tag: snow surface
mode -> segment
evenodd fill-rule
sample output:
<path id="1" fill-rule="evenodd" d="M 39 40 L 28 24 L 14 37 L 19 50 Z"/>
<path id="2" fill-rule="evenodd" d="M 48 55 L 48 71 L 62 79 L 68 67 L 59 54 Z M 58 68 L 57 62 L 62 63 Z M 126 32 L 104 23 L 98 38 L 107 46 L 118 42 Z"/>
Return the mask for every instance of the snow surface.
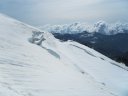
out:
<path id="1" fill-rule="evenodd" d="M 75 23 L 71 24 L 57 25 L 45 25 L 41 27 L 41 25 L 39 28 L 46 31 L 53 33 L 57 33 L 66 34 L 68 33 L 69 34 L 82 33 L 80 32 L 86 31 L 90 33 L 94 33 L 95 32 L 100 33 L 106 35 L 114 35 L 120 33 L 128 33 L 128 23 L 124 23 L 124 24 L 122 23 L 108 24 L 104 21 L 101 21 L 97 22 L 97 23 L 93 25 L 89 25 L 85 23 Z"/>
<path id="2" fill-rule="evenodd" d="M 47 32 L 45 32 L 33 27 L 18 21 L 10 18 L 10 17 L 0 14 L 0 96 L 128 96 L 128 68 L 124 65 L 116 62 L 108 58 L 92 49 L 78 43 L 70 41 L 66 42 L 61 42 L 53 37 L 53 35 Z M 36 36 L 32 37 L 33 31 L 37 32 Z M 37 41 L 39 41 L 42 40 L 41 44 L 37 44 Z M 32 38 L 34 38 L 35 42 L 31 42 Z"/>

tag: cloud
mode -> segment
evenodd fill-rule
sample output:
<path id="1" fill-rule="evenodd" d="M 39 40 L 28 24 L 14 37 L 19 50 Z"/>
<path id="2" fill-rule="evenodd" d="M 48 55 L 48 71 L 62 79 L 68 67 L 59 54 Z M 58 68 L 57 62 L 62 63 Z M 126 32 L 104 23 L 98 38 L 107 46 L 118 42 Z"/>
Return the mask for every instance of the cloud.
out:
<path id="1" fill-rule="evenodd" d="M 128 1 L 126 0 L 70 0 L 70 3 L 69 0 L 0 0 L 0 12 L 4 13 L 22 21 L 33 25 L 37 25 L 52 24 L 70 23 L 78 21 L 85 22 L 95 22 L 101 19 L 102 19 L 108 22 L 122 21 L 123 22 L 128 21 L 127 16 L 128 18 L 127 8 L 128 10 Z"/>

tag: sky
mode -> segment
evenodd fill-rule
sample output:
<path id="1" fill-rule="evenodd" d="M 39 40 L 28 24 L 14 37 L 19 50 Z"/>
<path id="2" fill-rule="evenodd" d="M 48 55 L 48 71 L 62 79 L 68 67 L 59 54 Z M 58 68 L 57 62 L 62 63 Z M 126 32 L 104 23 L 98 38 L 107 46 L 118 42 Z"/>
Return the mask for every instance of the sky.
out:
<path id="1" fill-rule="evenodd" d="M 40 26 L 47 24 L 68 24 L 76 22 L 81 22 L 94 23 L 100 20 L 101 20 L 105 21 L 109 23 L 122 22 L 128 22 L 128 0 L 0 0 L 0 12 L 6 14 L 23 22 L 27 23 L 31 25 Z"/>

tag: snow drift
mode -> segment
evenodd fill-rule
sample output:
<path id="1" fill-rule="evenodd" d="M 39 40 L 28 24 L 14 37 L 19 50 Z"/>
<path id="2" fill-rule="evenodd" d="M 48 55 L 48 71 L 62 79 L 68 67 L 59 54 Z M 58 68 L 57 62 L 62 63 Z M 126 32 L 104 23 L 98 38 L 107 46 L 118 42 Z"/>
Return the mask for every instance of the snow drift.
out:
<path id="1" fill-rule="evenodd" d="M 127 67 L 108 58 L 99 53 L 94 50 L 75 42 L 68 41 L 63 43 L 56 39 L 55 39 L 53 35 L 18 21 L 4 15 L 0 14 L 0 72 L 0 96 L 128 96 L 128 71 Z"/>
<path id="2" fill-rule="evenodd" d="M 40 29 L 45 30 L 52 33 L 58 33 L 65 34 L 69 34 L 82 33 L 84 31 L 88 31 L 86 32 L 92 33 L 96 32 L 106 35 L 114 35 L 120 33 L 128 33 L 128 23 L 125 24 L 121 23 L 109 24 L 104 21 L 101 21 L 97 22 L 97 23 L 93 25 L 89 25 L 85 23 L 75 23 L 71 24 L 57 25 L 45 25 L 41 27 L 39 27 Z"/>

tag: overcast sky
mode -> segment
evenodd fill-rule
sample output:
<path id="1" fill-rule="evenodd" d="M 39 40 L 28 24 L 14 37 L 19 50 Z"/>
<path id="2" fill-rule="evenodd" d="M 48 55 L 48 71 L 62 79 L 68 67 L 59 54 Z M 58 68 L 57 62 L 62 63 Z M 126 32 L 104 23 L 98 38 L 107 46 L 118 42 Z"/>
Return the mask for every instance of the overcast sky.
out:
<path id="1" fill-rule="evenodd" d="M 32 25 L 36 25 L 55 24 L 61 24 L 77 22 L 83 22 L 94 23 L 100 20 L 103 20 L 109 23 L 119 22 L 128 22 L 128 0 L 0 0 L 0 12 L 3 13 L 4 13 L 15 18 L 19 20 L 27 23 Z"/>

